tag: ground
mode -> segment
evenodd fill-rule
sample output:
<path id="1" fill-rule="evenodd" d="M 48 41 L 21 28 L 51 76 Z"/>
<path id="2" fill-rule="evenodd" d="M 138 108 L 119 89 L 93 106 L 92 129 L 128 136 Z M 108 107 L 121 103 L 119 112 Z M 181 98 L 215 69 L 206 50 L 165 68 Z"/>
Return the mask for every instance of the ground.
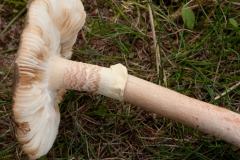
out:
<path id="1" fill-rule="evenodd" d="M 239 15 L 240 9 L 240 3 L 233 1 L 219 1 L 203 0 L 200 5 L 196 0 L 192 2 L 192 9 L 196 19 L 193 29 L 189 29 L 183 22 L 180 8 L 187 3 L 187 0 L 158 1 L 130 0 L 121 1 L 109 0 L 83 0 L 87 16 L 86 24 L 79 33 L 77 41 L 73 48 L 73 60 L 109 67 L 111 64 L 121 63 L 127 67 L 130 74 L 173 90 L 188 96 L 232 110 L 239 113 L 240 101 L 239 81 L 240 63 L 239 59 L 240 47 L 240 31 L 239 27 L 240 19 Z M 107 98 L 103 96 L 75 91 L 68 91 L 59 107 L 61 112 L 61 120 L 58 136 L 51 150 L 43 159 L 153 159 L 240 159 L 240 149 L 224 141 L 190 128 L 180 123 L 144 110 L 136 106 Z M 18 0 L 0 0 L 0 155 L 1 159 L 26 159 L 26 155 L 22 151 L 15 137 L 12 110 L 12 89 L 14 58 L 17 51 L 21 33 L 24 27 L 24 18 L 26 11 L 26 2 Z M 152 22 L 150 12 L 149 6 L 152 11 Z"/>

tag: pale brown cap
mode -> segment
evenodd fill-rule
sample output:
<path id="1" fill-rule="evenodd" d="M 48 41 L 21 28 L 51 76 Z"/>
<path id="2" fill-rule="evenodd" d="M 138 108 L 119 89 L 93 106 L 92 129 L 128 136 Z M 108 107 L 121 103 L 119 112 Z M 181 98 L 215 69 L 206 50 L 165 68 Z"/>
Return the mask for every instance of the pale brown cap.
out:
<path id="1" fill-rule="evenodd" d="M 72 54 L 72 47 L 76 40 L 77 34 L 84 24 L 86 16 L 83 6 L 80 0 L 35 0 L 29 3 L 27 17 L 26 18 L 25 27 L 21 36 L 21 40 L 15 63 L 15 79 L 13 92 L 13 111 L 16 124 L 16 135 L 25 153 L 27 153 L 31 159 L 35 159 L 47 153 L 52 146 L 58 132 L 58 128 L 60 120 L 60 114 L 58 108 L 58 104 L 64 94 L 64 90 L 53 91 L 48 89 L 49 63 L 49 59 L 54 56 L 60 56 L 66 58 L 70 58 Z"/>

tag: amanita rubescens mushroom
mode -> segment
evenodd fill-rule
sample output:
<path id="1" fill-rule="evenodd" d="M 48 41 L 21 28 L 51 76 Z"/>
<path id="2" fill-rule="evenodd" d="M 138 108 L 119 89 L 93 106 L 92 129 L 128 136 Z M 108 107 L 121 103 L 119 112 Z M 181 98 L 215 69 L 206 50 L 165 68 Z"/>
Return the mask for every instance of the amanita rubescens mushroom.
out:
<path id="1" fill-rule="evenodd" d="M 120 64 L 114 65 L 108 68 L 68 60 L 72 54 L 71 50 L 77 36 L 77 34 L 84 24 L 86 15 L 82 4 L 80 0 L 35 0 L 30 4 L 26 19 L 26 25 L 21 37 L 21 43 L 17 55 L 15 65 L 15 84 L 13 98 L 13 109 L 16 126 L 16 135 L 24 151 L 28 154 L 30 158 L 35 159 L 47 153 L 51 147 L 56 137 L 60 120 L 60 114 L 58 110 L 58 106 L 66 89 L 72 89 L 102 94 L 108 97 L 131 103 L 147 110 L 172 119 L 227 141 L 240 147 L 240 118 L 239 114 L 186 96 L 127 74 L 126 68 Z"/>

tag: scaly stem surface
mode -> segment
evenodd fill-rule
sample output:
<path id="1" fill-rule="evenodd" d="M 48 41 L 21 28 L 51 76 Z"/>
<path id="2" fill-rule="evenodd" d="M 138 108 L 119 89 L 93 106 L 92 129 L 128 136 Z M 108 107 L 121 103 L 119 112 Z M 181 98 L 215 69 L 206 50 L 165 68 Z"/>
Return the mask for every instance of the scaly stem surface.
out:
<path id="1" fill-rule="evenodd" d="M 115 68 L 112 66 L 108 68 L 98 66 L 79 62 L 75 62 L 61 58 L 56 58 L 53 62 L 52 68 L 50 74 L 50 89 L 57 89 L 61 88 L 98 93 L 108 97 L 125 101 L 157 114 L 177 121 L 201 131 L 215 136 L 231 143 L 239 147 L 240 147 L 240 115 L 236 113 L 226 109 L 204 102 L 191 98 L 166 88 L 154 84 L 127 74 L 124 67 L 120 65 Z"/>

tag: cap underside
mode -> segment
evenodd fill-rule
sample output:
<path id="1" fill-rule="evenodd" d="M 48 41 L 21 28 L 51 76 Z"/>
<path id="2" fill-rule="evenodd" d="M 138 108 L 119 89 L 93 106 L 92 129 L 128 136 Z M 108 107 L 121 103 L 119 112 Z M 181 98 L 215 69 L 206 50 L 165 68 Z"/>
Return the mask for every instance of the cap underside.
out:
<path id="1" fill-rule="evenodd" d="M 81 1 L 77 0 L 35 0 L 31 3 L 26 19 L 26 25 L 21 36 L 21 40 L 15 63 L 15 79 L 13 92 L 13 111 L 16 124 L 16 135 L 24 151 L 32 158 L 37 158 L 47 153 L 51 147 L 56 137 L 60 120 L 60 114 L 58 110 L 58 104 L 64 94 L 64 90 L 52 91 L 48 90 L 48 83 L 49 65 L 51 57 L 56 56 L 60 56 L 66 58 L 70 58 L 72 53 L 71 50 L 77 36 L 77 33 L 84 24 L 86 15 Z"/>

